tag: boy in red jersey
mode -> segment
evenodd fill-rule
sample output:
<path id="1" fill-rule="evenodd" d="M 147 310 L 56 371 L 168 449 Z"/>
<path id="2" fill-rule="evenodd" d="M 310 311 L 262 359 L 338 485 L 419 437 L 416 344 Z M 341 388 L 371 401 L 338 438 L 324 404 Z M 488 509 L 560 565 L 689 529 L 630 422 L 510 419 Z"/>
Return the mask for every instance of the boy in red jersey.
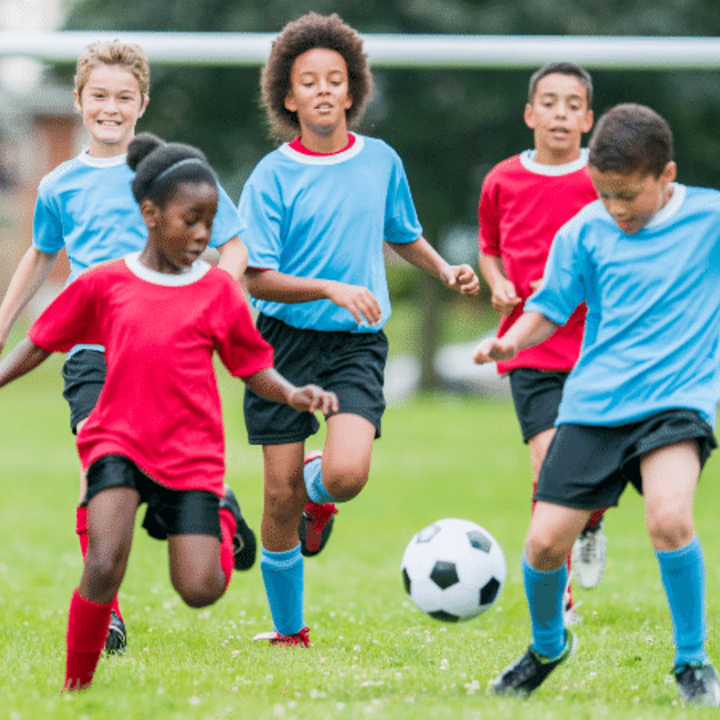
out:
<path id="1" fill-rule="evenodd" d="M 590 130 L 593 122 L 591 76 L 572 62 L 546 64 L 531 77 L 524 120 L 534 134 L 534 148 L 499 163 L 485 178 L 479 204 L 479 267 L 492 292 L 492 306 L 502 316 L 497 336 L 502 337 L 522 314 L 525 301 L 540 285 L 551 243 L 557 231 L 581 209 L 598 197 L 586 169 L 588 152 L 581 149 L 582 135 Z M 509 374 L 514 404 L 525 442 L 530 450 L 534 488 L 549 445 L 555 433 L 554 425 L 565 380 L 579 356 L 586 310 L 582 305 L 569 321 L 541 345 L 522 351 L 512 360 L 498 363 L 498 372 Z M 573 550 L 574 573 L 583 587 L 590 588 L 598 584 L 604 568 L 606 540 L 602 532 L 602 515 L 602 510 L 592 517 Z M 570 622 L 580 619 L 573 607 L 568 585 L 566 619 Z"/>

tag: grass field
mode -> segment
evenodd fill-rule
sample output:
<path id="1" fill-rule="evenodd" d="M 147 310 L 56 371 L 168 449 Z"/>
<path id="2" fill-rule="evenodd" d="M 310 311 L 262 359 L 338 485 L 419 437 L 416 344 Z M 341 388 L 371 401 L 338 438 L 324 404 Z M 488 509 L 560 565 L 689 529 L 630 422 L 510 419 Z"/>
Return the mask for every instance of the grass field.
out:
<path id="1" fill-rule="evenodd" d="M 331 544 L 322 556 L 306 562 L 306 619 L 312 630 L 313 647 L 306 651 L 253 644 L 250 637 L 271 627 L 259 569 L 236 575 L 225 598 L 209 609 L 197 612 L 183 606 L 169 584 L 165 546 L 138 532 L 121 596 L 131 645 L 124 659 L 102 658 L 91 691 L 61 696 L 67 606 L 82 569 L 74 527 L 78 466 L 60 390 L 60 358 L 53 357 L 40 370 L 2 390 L 0 397 L 0 469 L 4 486 L 0 514 L 0 718 L 171 718 L 232 719 L 421 718 L 569 718 L 696 718 L 697 712 L 681 710 L 669 672 L 673 660 L 670 625 L 655 560 L 645 533 L 640 499 L 631 491 L 607 518 L 609 557 L 605 577 L 597 590 L 575 592 L 586 621 L 578 628 L 579 652 L 529 701 L 500 700 L 488 693 L 488 682 L 526 647 L 529 631 L 518 560 L 529 514 L 529 461 L 510 406 L 449 398 L 424 399 L 387 411 L 383 438 L 376 444 L 371 481 L 363 495 L 342 509 Z M 422 615 L 405 599 L 398 567 L 405 545 L 417 530 L 437 519 L 451 516 L 471 519 L 487 527 L 505 549 L 509 578 L 494 609 L 465 625 L 444 625 Z M 241 383 L 223 380 L 228 442 L 228 476 L 252 525 L 258 527 L 261 510 L 261 453 L 246 444 L 241 412 Z M 697 503 L 697 522 L 708 566 L 708 650 L 719 661 L 720 529 L 716 521 L 720 457 L 713 457 L 706 468 Z"/>

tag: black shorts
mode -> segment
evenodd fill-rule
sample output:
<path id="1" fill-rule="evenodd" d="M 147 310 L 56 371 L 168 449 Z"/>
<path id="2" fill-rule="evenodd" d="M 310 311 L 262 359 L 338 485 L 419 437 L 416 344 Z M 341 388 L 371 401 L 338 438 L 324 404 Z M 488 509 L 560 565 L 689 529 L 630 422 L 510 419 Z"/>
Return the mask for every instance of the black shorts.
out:
<path id="1" fill-rule="evenodd" d="M 62 374 L 64 381 L 63 395 L 70 406 L 70 418 L 71 430 L 75 434 L 79 423 L 86 419 L 96 404 L 105 382 L 106 374 L 106 367 L 105 356 L 103 352 L 88 349 L 75 352 L 66 359 L 62 369 Z"/>
<path id="2" fill-rule="evenodd" d="M 82 504 L 86 506 L 94 496 L 106 489 L 117 487 L 130 487 L 138 492 L 142 502 L 147 504 L 143 526 L 151 537 L 161 540 L 166 539 L 168 535 L 210 535 L 222 541 L 222 537 L 219 519 L 219 497 L 212 492 L 195 490 L 185 491 L 174 490 L 158 484 L 146 475 L 127 457 L 117 454 L 111 454 L 100 458 L 89 467 L 87 473 L 87 492 Z"/>
<path id="3" fill-rule="evenodd" d="M 660 412 L 639 421 L 618 426 L 596 426 L 572 424 L 560 425 L 550 446 L 539 476 L 535 499 L 563 506 L 589 510 L 617 505 L 622 493 L 629 482 L 642 494 L 642 479 L 640 473 L 640 460 L 642 456 L 661 447 L 693 439 L 699 442 L 701 467 L 717 444 L 711 427 L 695 410 L 677 409 Z"/>
<path id="4" fill-rule="evenodd" d="M 382 331 L 375 333 L 328 332 L 294 328 L 281 321 L 261 314 L 258 318 L 257 327 L 263 337 L 273 346 L 275 354 L 275 369 L 296 386 L 314 383 L 326 390 L 335 392 L 339 401 L 339 413 L 351 413 L 365 418 L 376 427 L 376 437 L 380 437 L 382 416 L 385 409 L 383 386 L 388 347 L 387 338 Z M 246 388 L 244 406 L 245 420 L 250 444 L 267 445 L 283 444 L 302 441 L 319 431 L 319 422 L 312 413 L 299 413 L 284 404 L 272 402 Z"/>
<path id="5" fill-rule="evenodd" d="M 524 443 L 541 432 L 554 427 L 563 391 L 569 372 L 543 371 L 532 368 L 516 368 L 509 373 L 511 391 L 517 417 L 520 423 Z"/>

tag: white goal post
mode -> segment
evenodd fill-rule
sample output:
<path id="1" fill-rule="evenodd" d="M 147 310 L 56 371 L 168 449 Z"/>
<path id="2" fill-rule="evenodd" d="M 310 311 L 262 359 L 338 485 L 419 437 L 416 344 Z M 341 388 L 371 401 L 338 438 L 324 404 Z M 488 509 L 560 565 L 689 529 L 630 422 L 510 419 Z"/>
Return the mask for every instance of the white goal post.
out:
<path id="1" fill-rule="evenodd" d="M 663 70 L 668 69 L 720 69 L 720 37 L 578 36 L 456 35 L 363 34 L 365 48 L 373 67 L 440 68 L 483 68 L 516 69 L 537 67 L 547 62 L 562 60 L 575 62 L 589 69 Z M 275 34 L 265 33 L 109 32 L 66 31 L 50 32 L 26 32 L 0 31 L 0 58 L 18 56 L 56 63 L 75 63 L 81 50 L 92 41 L 117 38 L 140 44 L 148 54 L 153 64 L 238 66 L 259 66 L 266 60 Z"/>

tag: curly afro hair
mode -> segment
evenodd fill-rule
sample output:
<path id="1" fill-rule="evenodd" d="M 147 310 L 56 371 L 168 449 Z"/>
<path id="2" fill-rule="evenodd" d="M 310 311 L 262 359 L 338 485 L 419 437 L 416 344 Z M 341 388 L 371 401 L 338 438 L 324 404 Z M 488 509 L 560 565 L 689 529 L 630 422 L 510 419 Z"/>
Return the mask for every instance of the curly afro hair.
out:
<path id="1" fill-rule="evenodd" d="M 285 100 L 291 89 L 291 73 L 295 59 L 307 51 L 318 48 L 334 50 L 341 54 L 347 64 L 349 88 L 353 103 L 346 113 L 348 126 L 353 127 L 359 122 L 365 107 L 372 95 L 373 83 L 366 55 L 363 51 L 362 40 L 355 30 L 343 22 L 337 14 L 327 16 L 311 12 L 287 24 L 273 43 L 270 56 L 262 71 L 261 78 L 261 99 L 267 113 L 272 135 L 282 141 L 296 136 L 300 130 L 297 114 L 285 109 Z"/>

